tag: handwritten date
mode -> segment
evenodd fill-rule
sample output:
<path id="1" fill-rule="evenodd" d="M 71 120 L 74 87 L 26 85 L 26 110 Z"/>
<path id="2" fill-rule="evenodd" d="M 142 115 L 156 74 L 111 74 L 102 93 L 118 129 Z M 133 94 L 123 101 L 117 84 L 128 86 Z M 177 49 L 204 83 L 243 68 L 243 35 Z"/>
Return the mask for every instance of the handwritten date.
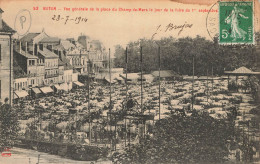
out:
<path id="1" fill-rule="evenodd" d="M 68 22 L 75 22 L 73 23 L 78 24 L 82 22 L 86 23 L 88 20 L 89 19 L 80 16 L 75 18 L 71 18 L 70 16 L 66 16 L 64 17 L 60 15 L 53 15 L 52 20 L 55 21 L 64 21 L 65 26 Z"/>

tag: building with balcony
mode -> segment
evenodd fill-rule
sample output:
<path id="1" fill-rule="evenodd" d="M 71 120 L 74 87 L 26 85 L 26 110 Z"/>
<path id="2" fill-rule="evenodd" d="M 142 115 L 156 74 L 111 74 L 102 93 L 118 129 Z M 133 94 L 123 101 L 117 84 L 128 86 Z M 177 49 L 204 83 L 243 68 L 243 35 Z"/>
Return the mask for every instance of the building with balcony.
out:
<path id="1" fill-rule="evenodd" d="M 73 67 L 73 69 L 80 73 L 85 73 L 87 72 L 88 64 L 88 53 L 84 47 L 80 44 L 76 42 L 76 44 L 68 48 L 65 48 L 64 46 L 65 52 L 65 56 L 69 61 L 70 63 Z M 63 45 L 68 45 L 68 43 L 64 42 L 63 41 Z"/>
<path id="2" fill-rule="evenodd" d="M 45 85 L 50 85 L 57 84 L 59 81 L 59 76 L 58 59 L 59 58 L 56 54 L 44 47 L 40 47 L 38 50 L 38 58 L 44 61 L 45 75 Z"/>
<path id="3" fill-rule="evenodd" d="M 27 52 L 27 54 L 25 51 L 21 50 L 19 52 L 15 50 L 14 51 L 14 59 L 16 62 L 21 68 L 26 75 L 28 82 L 28 86 L 34 87 L 38 86 L 37 79 L 37 63 L 38 57 L 32 55 Z M 16 76 L 18 76 L 17 74 Z"/>

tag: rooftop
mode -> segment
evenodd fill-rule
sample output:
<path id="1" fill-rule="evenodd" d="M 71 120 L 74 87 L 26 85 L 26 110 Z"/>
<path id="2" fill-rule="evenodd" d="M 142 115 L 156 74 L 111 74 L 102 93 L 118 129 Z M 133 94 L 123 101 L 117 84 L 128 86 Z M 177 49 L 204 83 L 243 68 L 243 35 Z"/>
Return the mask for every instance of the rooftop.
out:
<path id="1" fill-rule="evenodd" d="M 65 50 L 63 46 L 59 44 L 60 45 L 55 45 L 51 48 L 54 50 L 62 51 Z"/>
<path id="2" fill-rule="evenodd" d="M 58 56 L 57 55 L 46 48 L 43 48 L 43 50 L 40 50 L 39 48 L 38 52 L 43 56 L 46 58 L 58 58 Z"/>
<path id="3" fill-rule="evenodd" d="M 47 37 L 43 38 L 41 41 L 40 39 L 40 43 L 53 43 L 60 42 L 60 38 L 56 37 Z"/>
<path id="4" fill-rule="evenodd" d="M 66 64 L 60 59 L 58 59 L 58 66 L 64 66 Z"/>
<path id="5" fill-rule="evenodd" d="M 26 53 L 26 52 L 21 50 L 21 52 L 19 51 L 14 50 L 16 53 L 21 55 L 29 59 L 38 59 L 38 57 L 36 56 L 30 55 L 32 54 Z"/>
<path id="6" fill-rule="evenodd" d="M 127 79 L 133 79 L 131 80 L 138 79 L 139 79 L 140 76 L 139 73 L 128 73 L 127 75 Z M 125 79 L 126 79 L 126 74 L 120 74 L 121 77 Z"/>
<path id="7" fill-rule="evenodd" d="M 28 34 L 21 38 L 20 41 L 23 42 L 32 42 L 34 38 L 40 34 L 41 33 L 28 33 Z"/>
<path id="8" fill-rule="evenodd" d="M 249 69 L 245 67 L 241 67 L 239 68 L 234 70 L 233 73 L 251 73 L 253 72 Z"/>
<path id="9" fill-rule="evenodd" d="M 14 30 L 5 23 L 6 22 L 2 20 L 2 29 L 1 27 L 0 32 L 6 32 L 10 33 L 14 33 L 17 31 Z M 1 8 L 0 7 L 0 9 L 1 9 Z"/>
<path id="10" fill-rule="evenodd" d="M 76 46 L 69 41 L 67 40 L 61 40 L 61 45 L 65 48 L 63 49 L 67 50 L 71 48 Z"/>
<path id="11" fill-rule="evenodd" d="M 241 67 L 237 69 L 236 69 L 233 71 L 227 71 L 223 72 L 226 74 L 235 75 L 242 75 L 240 76 L 245 75 L 247 75 L 260 74 L 260 72 L 254 72 L 251 70 L 243 66 L 244 67 Z"/>
<path id="12" fill-rule="evenodd" d="M 160 73 L 160 77 L 164 78 L 168 77 L 172 77 L 177 76 L 179 75 L 174 72 L 175 71 L 169 70 L 161 70 Z M 153 71 L 151 74 L 156 77 L 159 77 L 159 71 Z"/>

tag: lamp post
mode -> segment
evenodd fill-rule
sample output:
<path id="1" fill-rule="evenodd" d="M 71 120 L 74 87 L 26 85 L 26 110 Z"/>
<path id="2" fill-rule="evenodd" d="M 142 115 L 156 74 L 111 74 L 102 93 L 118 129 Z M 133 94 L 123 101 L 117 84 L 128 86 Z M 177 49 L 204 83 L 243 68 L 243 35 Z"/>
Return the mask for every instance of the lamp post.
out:
<path id="1" fill-rule="evenodd" d="M 192 76 L 192 111 L 194 108 L 194 54 L 192 54 L 192 73 L 193 71 Z"/>
<path id="2" fill-rule="evenodd" d="M 109 81 L 110 85 L 109 83 L 110 95 L 109 109 L 110 115 L 110 129 L 109 140 L 111 141 L 111 131 L 112 133 L 111 126 L 111 120 L 112 116 L 111 118 L 112 105 L 112 101 L 111 88 L 111 63 L 110 59 L 111 61 L 110 52 L 110 47 L 109 49 Z M 112 147 L 112 143 L 111 142 L 111 147 Z"/>
<path id="3" fill-rule="evenodd" d="M 160 107 L 161 101 L 161 85 L 160 87 L 161 83 L 160 85 L 161 81 L 161 76 L 160 75 L 161 67 L 161 63 L 160 59 L 161 61 L 160 50 L 160 45 L 158 48 L 158 57 L 159 61 L 158 59 L 159 65 L 159 121 L 161 117 L 160 114 L 161 116 L 161 105 Z"/>
<path id="4" fill-rule="evenodd" d="M 89 118 L 89 142 L 91 145 L 91 120 L 90 105 L 90 78 L 89 80 L 90 72 L 89 74 L 90 69 L 90 65 L 89 64 L 88 75 L 88 104 Z"/>
<path id="5" fill-rule="evenodd" d="M 128 66 L 127 68 L 128 64 L 127 66 L 128 62 L 128 50 L 126 46 L 125 59 L 125 66 L 126 68 L 125 69 L 126 73 L 125 71 L 126 75 L 126 82 L 125 80 L 126 86 L 126 111 L 128 111 L 128 104 L 127 106 L 128 102 L 128 76 L 127 78 Z M 129 122 L 129 136 L 128 134 L 129 140 L 129 149 L 130 147 L 130 119 Z M 127 135 L 127 128 L 125 127 L 126 131 L 126 137 Z M 126 119 L 125 121 L 125 126 L 126 126 Z M 125 142 L 126 144 L 126 141 Z"/>

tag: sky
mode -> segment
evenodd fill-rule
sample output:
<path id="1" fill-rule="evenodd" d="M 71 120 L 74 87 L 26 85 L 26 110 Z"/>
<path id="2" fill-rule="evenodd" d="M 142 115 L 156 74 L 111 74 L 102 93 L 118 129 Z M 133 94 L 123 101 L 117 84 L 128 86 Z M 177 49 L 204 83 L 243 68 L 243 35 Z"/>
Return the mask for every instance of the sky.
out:
<path id="1" fill-rule="evenodd" d="M 125 47 L 129 41 L 135 41 L 141 38 L 151 39 L 153 35 L 155 40 L 164 37 L 171 36 L 175 38 L 179 38 L 188 36 L 193 37 L 199 35 L 211 40 L 208 30 L 212 32 L 211 36 L 218 31 L 218 12 L 213 12 L 209 13 L 205 11 L 211 9 L 219 9 L 214 0 L 197 1 L 183 0 L 161 1 L 86 1 L 66 1 L 58 0 L 54 1 L 46 0 L 32 0 L 28 1 L 16 0 L 7 1 L 1 0 L 0 5 L 4 12 L 2 17 L 8 25 L 20 33 L 23 23 L 23 30 L 30 32 L 41 32 L 43 29 L 50 36 L 63 38 L 62 39 L 74 37 L 75 39 L 82 34 L 89 36 L 91 39 L 100 40 L 108 50 L 109 47 L 113 51 L 115 45 L 119 44 Z M 255 29 L 259 32 L 259 1 L 255 1 Z M 72 8 L 94 8 L 94 11 L 72 11 Z M 77 21 L 69 21 L 65 24 L 66 18 L 79 20 L 79 17 L 83 18 L 83 21 L 76 24 Z M 181 32 L 179 28 L 175 29 L 167 28 L 168 27 L 181 26 L 181 24 L 185 26 Z M 56 7 L 56 10 L 43 10 L 43 7 Z M 148 11 L 133 11 L 134 8 L 138 9 L 140 8 L 144 10 L 147 9 Z M 60 14 L 60 20 L 58 21 L 51 19 L 55 16 L 56 20 Z M 70 8 L 70 11 L 65 11 L 63 7 Z M 119 11 L 119 8 L 127 10 L 128 11 Z M 100 11 L 103 8 L 110 11 Z M 111 11 L 114 7 L 118 11 Z M 15 34 L 15 37 L 23 37 L 16 34 Z M 190 12 L 186 12 L 186 8 L 190 10 Z M 160 11 L 155 12 L 155 9 L 159 9 Z M 21 10 L 28 10 L 25 13 Z M 38 10 L 34 10 L 34 7 L 38 8 Z M 180 12 L 182 8 L 185 12 Z M 199 12 L 199 10 L 204 10 L 203 12 Z M 99 11 L 95 10 L 99 7 Z M 169 9 L 166 13 L 165 9 Z M 173 8 L 173 12 L 169 10 Z M 209 19 L 215 21 L 210 22 Z M 149 11 L 151 9 L 154 11 Z M 20 16 L 25 16 L 26 18 Z"/>

